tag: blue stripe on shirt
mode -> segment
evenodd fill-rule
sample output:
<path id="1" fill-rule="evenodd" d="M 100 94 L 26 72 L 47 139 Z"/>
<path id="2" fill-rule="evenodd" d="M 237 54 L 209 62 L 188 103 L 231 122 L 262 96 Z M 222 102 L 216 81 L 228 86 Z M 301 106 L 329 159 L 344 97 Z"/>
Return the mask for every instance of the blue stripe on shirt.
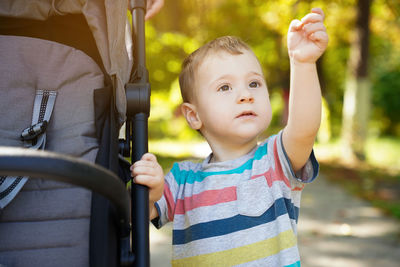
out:
<path id="1" fill-rule="evenodd" d="M 285 265 L 284 267 L 301 267 L 301 265 L 300 261 L 298 261 L 294 263 L 289 265 Z"/>
<path id="2" fill-rule="evenodd" d="M 172 168 L 171 171 L 178 185 L 186 184 L 192 184 L 195 182 L 201 182 L 207 177 L 215 175 L 219 175 L 238 174 L 245 172 L 244 171 L 252 169 L 254 159 L 255 160 L 260 160 L 264 156 L 268 154 L 267 151 L 268 142 L 265 142 L 265 144 L 259 147 L 256 151 L 254 157 L 250 159 L 242 165 L 234 169 L 230 170 L 223 171 L 217 172 L 208 172 L 188 170 L 181 170 L 178 163 L 175 163 Z"/>
<path id="3" fill-rule="evenodd" d="M 196 240 L 218 236 L 224 235 L 243 230 L 273 221 L 278 217 L 287 213 L 290 219 L 298 220 L 297 219 L 300 209 L 294 206 L 290 199 L 281 198 L 274 201 L 274 203 L 265 213 L 258 217 L 253 217 L 241 215 L 240 214 L 229 218 L 207 222 L 196 224 L 182 230 L 173 230 L 173 245 L 179 245 L 188 243 Z"/>

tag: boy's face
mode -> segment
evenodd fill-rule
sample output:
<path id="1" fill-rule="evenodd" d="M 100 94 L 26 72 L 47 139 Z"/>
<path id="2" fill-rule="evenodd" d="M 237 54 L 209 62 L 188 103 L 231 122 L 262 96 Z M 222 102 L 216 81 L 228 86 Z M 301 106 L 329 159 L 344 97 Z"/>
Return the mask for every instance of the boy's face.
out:
<path id="1" fill-rule="evenodd" d="M 224 52 L 217 54 L 208 55 L 199 67 L 196 73 L 195 95 L 193 104 L 196 108 L 197 114 L 202 125 L 199 129 L 209 142 L 222 142 L 226 144 L 235 144 L 239 145 L 250 142 L 256 142 L 258 135 L 267 128 L 271 120 L 271 109 L 267 87 L 260 64 L 252 52 L 244 50 L 242 54 L 234 55 Z"/>

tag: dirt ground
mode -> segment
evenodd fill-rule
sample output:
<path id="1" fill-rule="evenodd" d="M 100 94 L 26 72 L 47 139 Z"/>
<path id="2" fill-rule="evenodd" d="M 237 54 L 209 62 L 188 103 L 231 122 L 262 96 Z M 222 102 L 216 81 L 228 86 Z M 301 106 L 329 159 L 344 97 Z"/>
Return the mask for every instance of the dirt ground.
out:
<path id="1" fill-rule="evenodd" d="M 302 199 L 302 205 L 300 211 L 298 238 L 300 251 L 302 258 L 302 266 L 316 267 L 323 266 L 342 266 L 361 267 L 377 266 L 384 267 L 399 266 L 400 258 L 400 222 L 386 216 L 368 203 L 348 194 L 341 188 L 326 181 L 322 174 L 316 181 L 304 189 Z"/>
<path id="2" fill-rule="evenodd" d="M 303 267 L 333 267 L 337 266 L 366 267 L 374 266 L 385 267 L 398 267 L 400 260 L 400 222 L 386 216 L 368 203 L 348 194 L 341 188 L 327 181 L 322 174 L 318 179 L 304 189 L 302 199 L 298 229 L 299 246 Z M 151 227 L 151 267 L 165 267 L 170 266 L 171 238 L 171 230 L 170 226 L 160 230 Z"/>

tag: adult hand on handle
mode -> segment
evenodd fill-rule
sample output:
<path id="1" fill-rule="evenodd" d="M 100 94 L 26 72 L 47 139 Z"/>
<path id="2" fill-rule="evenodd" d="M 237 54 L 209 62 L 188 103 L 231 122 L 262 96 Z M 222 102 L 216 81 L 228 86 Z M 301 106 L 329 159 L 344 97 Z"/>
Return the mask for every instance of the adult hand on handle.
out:
<path id="1" fill-rule="evenodd" d="M 146 11 L 145 20 L 147 20 L 151 18 L 155 15 L 160 11 L 164 4 L 164 0 L 147 0 L 147 4 Z"/>

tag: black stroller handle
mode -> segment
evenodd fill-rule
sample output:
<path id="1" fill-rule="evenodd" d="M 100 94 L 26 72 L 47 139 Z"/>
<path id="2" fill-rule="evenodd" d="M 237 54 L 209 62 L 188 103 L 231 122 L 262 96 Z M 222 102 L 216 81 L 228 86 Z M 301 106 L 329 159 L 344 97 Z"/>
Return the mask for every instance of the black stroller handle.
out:
<path id="1" fill-rule="evenodd" d="M 134 63 L 129 83 L 125 85 L 127 104 L 126 139 L 124 146 L 125 156 L 131 155 L 132 163 L 140 160 L 143 155 L 148 152 L 148 119 L 150 111 L 150 87 L 148 73 L 146 66 L 145 39 L 145 24 L 146 0 L 131 0 L 130 4 L 132 16 L 132 31 Z M 149 238 L 149 192 L 146 186 L 136 184 L 132 184 L 131 197 L 132 205 L 132 229 L 131 233 L 132 251 L 134 255 L 134 261 L 133 266 L 142 267 L 146 267 L 150 266 Z M 132 140 L 132 153 L 130 150 L 130 140 Z"/>
<path id="2" fill-rule="evenodd" d="M 122 228 L 121 235 L 126 236 L 129 232 L 130 210 L 130 197 L 125 185 L 114 173 L 100 166 L 81 159 L 53 152 L 14 147 L 0 147 L 0 175 L 5 176 L 28 176 L 32 179 L 39 177 L 43 179 L 69 183 L 89 189 L 102 195 L 111 201 L 115 206 L 120 225 Z"/>

